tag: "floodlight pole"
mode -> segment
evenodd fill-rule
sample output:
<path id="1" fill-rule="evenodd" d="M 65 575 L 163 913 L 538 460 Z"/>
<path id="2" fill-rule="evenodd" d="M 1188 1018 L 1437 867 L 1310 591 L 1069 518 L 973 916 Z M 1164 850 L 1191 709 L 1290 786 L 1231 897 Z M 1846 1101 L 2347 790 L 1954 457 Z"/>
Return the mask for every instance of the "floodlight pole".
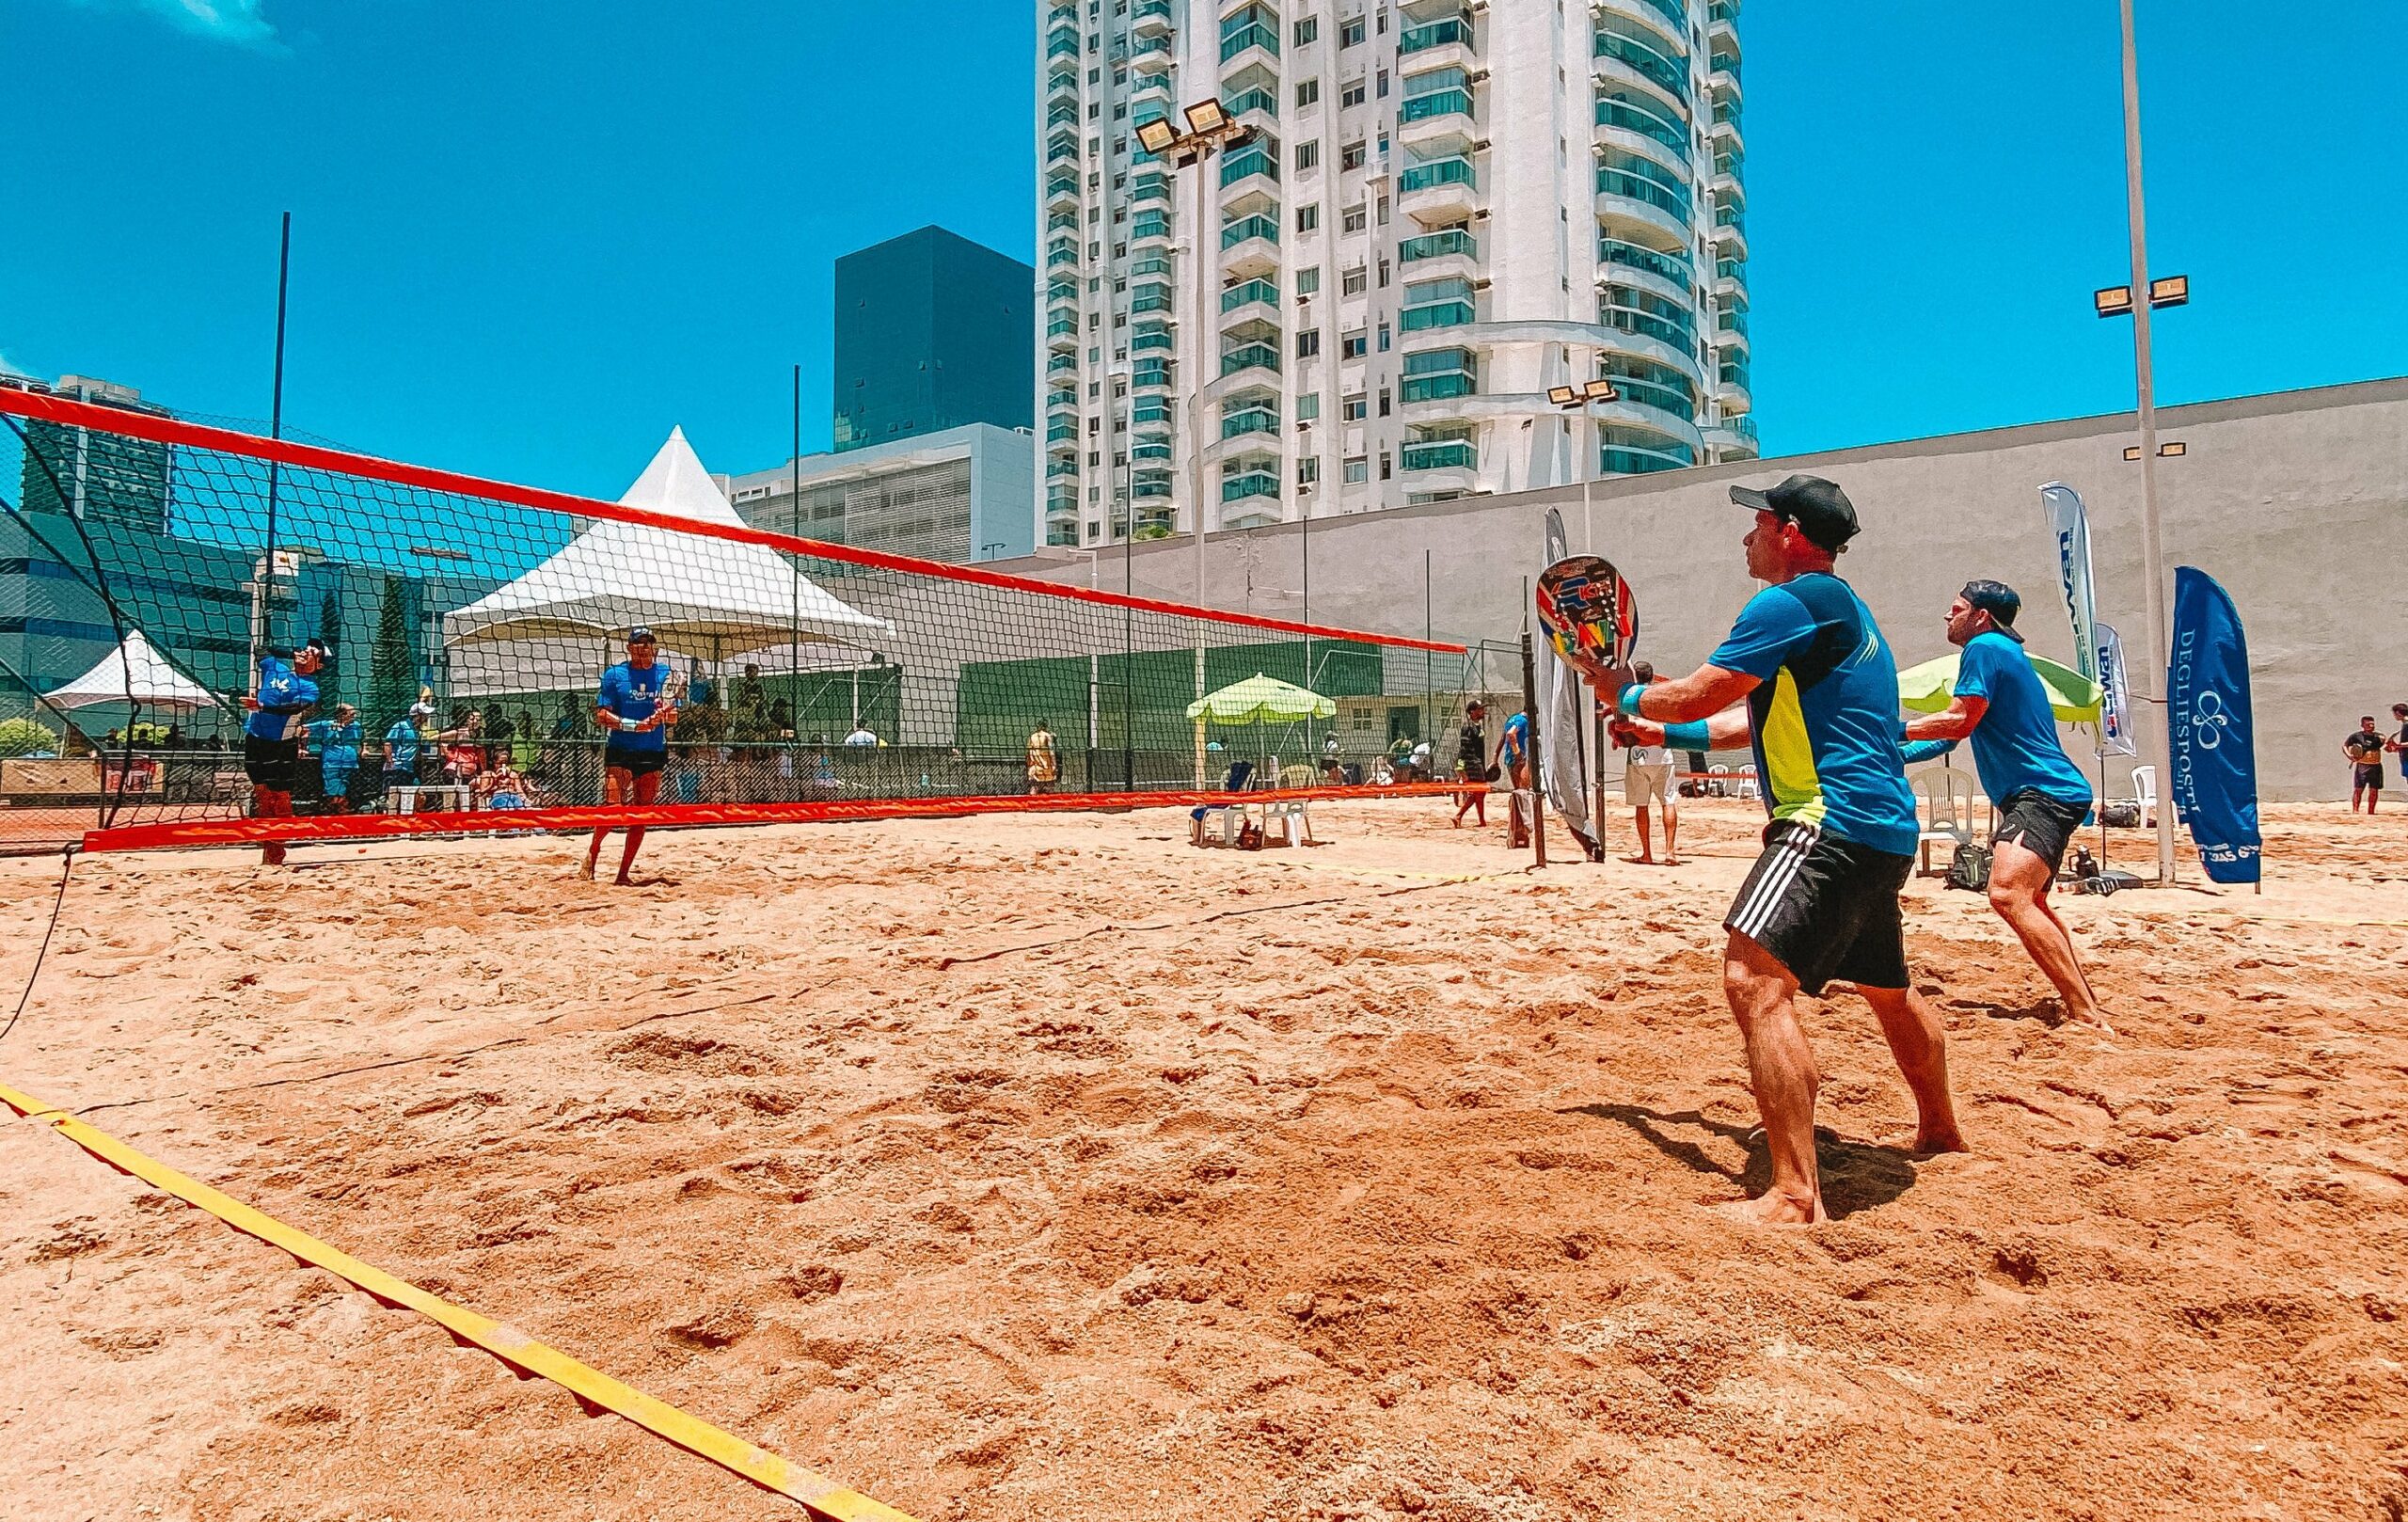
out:
<path id="1" fill-rule="evenodd" d="M 2147 652 L 2152 680 L 2161 685 L 2157 696 L 2160 717 L 2150 759 L 2160 770 L 2157 832 L 2159 882 L 2171 885 L 2176 879 L 2171 729 L 2173 719 L 2169 690 L 2170 630 L 2167 611 L 2166 575 L 2155 465 L 2159 444 L 2154 402 L 2150 287 L 2147 246 L 2138 70 L 2133 0 L 2121 0 L 2123 108 L 2142 490 L 2142 514 L 2148 629 Z"/>
<path id="2" fill-rule="evenodd" d="M 273 636 L 272 626 L 280 477 L 277 462 L 269 461 L 264 526 L 265 548 L 257 572 L 259 614 L 253 623 L 251 658 L 253 681 L 257 681 L 258 664 Z M 270 429 L 271 439 L 280 439 L 282 397 L 284 383 L 289 269 L 291 212 L 282 213 Z M 128 743 L 130 748 L 133 720 L 129 718 Z"/>

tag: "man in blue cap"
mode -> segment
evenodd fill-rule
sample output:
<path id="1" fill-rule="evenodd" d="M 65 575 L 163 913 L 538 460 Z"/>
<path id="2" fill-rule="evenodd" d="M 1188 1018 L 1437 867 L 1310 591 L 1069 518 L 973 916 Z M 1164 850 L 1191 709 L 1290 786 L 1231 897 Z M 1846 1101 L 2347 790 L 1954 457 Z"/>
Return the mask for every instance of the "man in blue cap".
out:
<path id="1" fill-rule="evenodd" d="M 1917 1126 L 1907 1145 L 1919 1153 L 1964 1150 L 1949 1093 L 1942 1023 L 1908 975 L 1899 896 L 1912 869 L 1920 827 L 1900 753 L 1898 680 L 1893 658 L 1868 609 L 1835 571 L 1836 558 L 1860 530 L 1852 504 L 1833 482 L 1797 475 L 1766 491 L 1733 487 L 1732 500 L 1756 511 L 1744 545 L 1749 573 L 1762 583 L 1721 646 L 1689 677 L 1654 685 L 1620 680 L 1614 701 L 1620 740 L 1692 751 L 1753 743 L 1770 819 L 1763 851 L 1725 920 L 1724 992 L 1741 1032 L 1770 1155 L 1771 1186 L 1731 1211 L 1752 1223 L 1804 1224 L 1825 1219 L 1813 1127 L 1819 1075 L 1795 1007 L 1798 993 L 1818 996 L 1830 981 L 1850 983 L 1872 1007 L 1916 1103 Z"/>
<path id="2" fill-rule="evenodd" d="M 2014 625 L 2021 605 L 2019 594 L 2001 581 L 1978 579 L 1967 583 L 1946 614 L 1946 636 L 1962 650 L 1950 708 L 1916 718 L 1906 725 L 1908 760 L 1926 760 L 1971 738 L 1979 781 L 2004 819 L 1994 835 L 1988 893 L 1989 901 L 2059 993 L 2067 1020 L 2103 1031 L 2110 1030 L 2080 963 L 2070 932 L 2047 899 L 2071 839 L 2093 807 L 2094 790 L 2062 747 L 2049 692 L 2034 670 Z"/>
<path id="3" fill-rule="evenodd" d="M 302 744 L 309 716 L 321 699 L 316 677 L 330 660 L 332 652 L 323 640 L 313 638 L 296 651 L 277 651 L 259 659 L 259 682 L 253 693 L 245 699 L 245 771 L 253 787 L 253 817 L 285 817 L 293 816 L 292 795 L 298 784 Z M 262 846 L 262 864 L 282 864 L 287 857 L 284 844 L 269 843 Z"/>

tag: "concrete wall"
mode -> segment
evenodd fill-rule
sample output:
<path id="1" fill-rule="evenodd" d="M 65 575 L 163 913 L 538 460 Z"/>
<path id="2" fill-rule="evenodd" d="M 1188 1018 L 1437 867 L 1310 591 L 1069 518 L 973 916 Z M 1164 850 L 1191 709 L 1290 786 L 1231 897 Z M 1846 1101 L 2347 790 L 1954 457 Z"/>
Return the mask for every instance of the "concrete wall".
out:
<path id="1" fill-rule="evenodd" d="M 1574 550 L 1593 547 L 1632 577 L 1642 607 L 1641 654 L 1664 670 L 1687 672 L 1708 654 L 1751 590 L 1738 547 L 1750 515 L 1727 501 L 1731 484 L 1766 484 L 1795 470 L 1829 476 L 1848 490 L 1866 530 L 1840 565 L 1880 619 L 1903 667 L 1947 652 L 1941 618 L 1955 591 L 1972 576 L 1998 577 L 2024 594 L 2024 628 L 2035 652 L 2067 661 L 2071 642 L 2037 487 L 2054 479 L 2076 485 L 2091 508 L 2100 617 L 2125 633 L 2137 698 L 2161 687 L 2145 669 L 2139 466 L 2121 457 L 2135 427 L 2129 413 L 1600 483 L 1586 514 L 1578 488 L 1560 488 L 1318 520 L 1310 528 L 1313 621 L 1416 635 L 1424 627 L 1424 556 L 1430 566 L 1429 621 L 1445 639 L 1511 639 L 1521 631 L 1525 579 L 1540 570 L 1542 520 L 1548 506 L 1562 508 Z M 2199 565 L 2231 592 L 2250 634 L 2262 793 L 2269 801 L 2347 797 L 2339 740 L 2359 716 L 2408 699 L 2408 623 L 2399 606 L 2408 577 L 2408 378 L 2165 409 L 2162 436 L 2188 444 L 2187 456 L 2161 462 L 2160 491 L 2168 563 Z M 1209 541 L 1205 603 L 1247 608 L 1247 585 L 1301 588 L 1305 524 L 1288 524 Z M 1195 595 L 1194 543 L 1183 537 L 1136 546 L 1135 581 L 1186 599 Z M 1030 561 L 997 567 L 1084 581 L 1085 567 Z M 1294 616 L 1299 600 L 1257 594 L 1250 610 Z M 2110 769 L 2115 792 L 2126 788 L 2120 765 Z"/>

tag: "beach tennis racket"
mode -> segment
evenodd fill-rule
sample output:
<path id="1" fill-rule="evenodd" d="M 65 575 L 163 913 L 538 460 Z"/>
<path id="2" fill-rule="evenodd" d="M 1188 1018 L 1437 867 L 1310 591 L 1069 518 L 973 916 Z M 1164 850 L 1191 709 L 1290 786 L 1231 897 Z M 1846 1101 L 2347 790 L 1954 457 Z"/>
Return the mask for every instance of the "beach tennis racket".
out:
<path id="1" fill-rule="evenodd" d="M 1539 622 L 1556 654 L 1608 697 L 1629 682 L 1632 656 L 1639 631 L 1639 616 L 1631 586 L 1611 563 L 1592 555 L 1575 555 L 1557 561 L 1539 577 L 1534 595 Z"/>

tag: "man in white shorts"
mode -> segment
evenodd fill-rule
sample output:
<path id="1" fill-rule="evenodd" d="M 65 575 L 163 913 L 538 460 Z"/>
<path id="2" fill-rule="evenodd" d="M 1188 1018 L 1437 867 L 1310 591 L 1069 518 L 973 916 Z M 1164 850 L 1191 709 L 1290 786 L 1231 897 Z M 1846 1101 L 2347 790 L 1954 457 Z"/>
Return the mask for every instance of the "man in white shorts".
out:
<path id="1" fill-rule="evenodd" d="M 1661 746 L 1635 745 L 1626 748 L 1624 789 L 1626 804 L 1634 810 L 1640 854 L 1624 859 L 1634 864 L 1655 864 L 1648 811 L 1651 802 L 1662 813 L 1666 844 L 1664 865 L 1677 865 L 1677 794 L 1672 785 L 1673 765 L 1669 749 Z M 1652 684 L 1656 677 L 1651 664 L 1643 661 L 1633 664 L 1634 681 Z"/>

